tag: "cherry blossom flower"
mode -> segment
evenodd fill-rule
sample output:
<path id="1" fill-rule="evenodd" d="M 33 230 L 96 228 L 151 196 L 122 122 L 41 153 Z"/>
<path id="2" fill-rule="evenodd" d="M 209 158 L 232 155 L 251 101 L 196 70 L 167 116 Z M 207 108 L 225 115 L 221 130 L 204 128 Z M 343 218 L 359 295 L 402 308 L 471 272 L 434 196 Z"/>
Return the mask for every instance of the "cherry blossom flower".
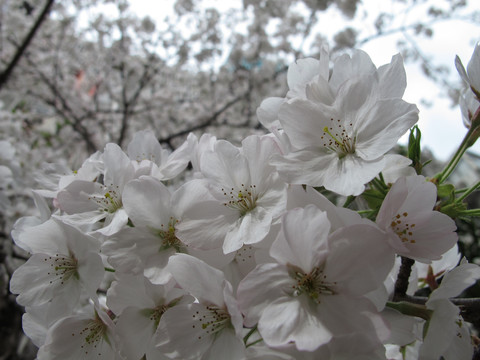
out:
<path id="1" fill-rule="evenodd" d="M 115 325 L 108 315 L 98 304 L 95 307 L 91 305 L 81 312 L 64 318 L 55 323 L 48 331 L 44 345 L 39 350 L 37 356 L 38 360 L 73 360 L 82 359 L 123 360 L 118 351 L 118 341 L 115 332 Z"/>
<path id="2" fill-rule="evenodd" d="M 426 181 L 423 176 L 400 177 L 389 191 L 379 211 L 376 221 L 379 226 L 387 232 L 389 242 L 397 254 L 422 262 L 429 263 L 433 260 L 439 260 L 444 253 L 455 245 L 457 241 L 456 226 L 454 222 L 449 216 L 433 210 L 436 200 L 436 188 L 434 184 Z"/>
<path id="3" fill-rule="evenodd" d="M 104 267 L 99 252 L 100 246 L 96 239 L 84 234 L 78 230 L 57 220 L 51 219 L 40 225 L 27 229 L 21 235 L 25 237 L 31 237 L 32 241 L 28 242 L 33 254 L 26 263 L 18 268 L 14 273 L 10 282 L 10 289 L 12 293 L 18 294 L 17 303 L 26 306 L 42 305 L 53 300 L 63 302 L 73 308 L 78 302 L 82 292 L 86 292 L 87 296 L 95 297 L 97 289 L 103 279 Z"/>
<path id="4" fill-rule="evenodd" d="M 162 148 L 158 140 L 152 131 L 140 131 L 135 133 L 132 140 L 129 144 L 127 150 L 128 157 L 132 160 L 136 170 L 137 176 L 144 175 L 150 175 L 160 180 L 168 180 L 174 178 L 185 169 L 190 159 L 191 153 L 196 142 L 196 137 L 192 133 L 188 136 L 186 141 L 172 153 Z"/>
<path id="5" fill-rule="evenodd" d="M 244 347 L 241 336 L 242 332 L 242 317 L 236 300 L 233 295 L 233 289 L 221 271 L 211 267 L 201 260 L 185 254 L 177 254 L 170 258 L 170 269 L 175 279 L 182 289 L 194 296 L 199 301 L 192 304 L 178 305 L 167 310 L 162 316 L 157 334 L 158 346 L 168 357 L 176 359 L 201 359 L 205 360 L 244 359 Z"/>
<path id="6" fill-rule="evenodd" d="M 357 51 L 352 58 L 343 56 L 335 62 L 332 74 L 329 79 L 326 70 L 313 77 L 305 86 L 303 76 L 299 81 L 305 89 L 305 95 L 295 96 L 282 102 L 276 113 L 272 110 L 268 111 L 270 120 L 276 115 L 293 148 L 291 152 L 283 156 L 277 156 L 272 162 L 289 183 L 323 186 L 342 195 L 357 195 L 364 191 L 364 184 L 371 180 L 389 164 L 383 155 L 394 146 L 399 138 L 418 120 L 418 110 L 415 105 L 406 103 L 401 99 L 406 85 L 404 68 L 400 56 L 394 57 L 391 63 L 376 70 L 367 54 Z M 295 64 L 296 68 L 304 66 L 309 67 L 304 71 L 294 73 L 312 74 L 312 61 Z"/>
<path id="7" fill-rule="evenodd" d="M 177 229 L 182 220 L 191 196 L 197 189 L 190 183 L 185 184 L 171 194 L 169 189 L 158 180 L 150 176 L 143 176 L 138 179 L 132 180 L 125 186 L 122 199 L 124 208 L 134 226 L 125 228 L 106 239 L 102 246 L 102 252 L 107 255 L 109 263 L 118 271 L 125 273 L 143 273 L 153 284 L 165 284 L 173 277 L 167 267 L 169 257 L 178 252 L 188 253 L 220 266 L 225 265 L 231 258 L 218 255 L 222 255 L 221 249 L 206 251 L 197 250 L 186 245 L 178 238 Z"/>
<path id="8" fill-rule="evenodd" d="M 68 215 L 62 215 L 63 221 L 66 221 L 77 226 L 82 225 L 98 226 L 101 222 L 102 227 L 96 231 L 101 234 L 108 236 L 115 233 L 125 226 L 128 220 L 128 216 L 123 208 L 122 197 L 123 188 L 128 181 L 135 178 L 135 170 L 132 162 L 117 144 L 107 144 L 103 154 L 104 170 L 103 179 L 103 183 L 81 180 L 75 180 L 58 193 L 56 200 L 58 202 L 59 208 Z"/>
<path id="9" fill-rule="evenodd" d="M 110 309 L 117 315 L 116 324 L 116 330 L 121 340 L 121 352 L 127 359 L 140 360 L 145 354 L 147 359 L 167 359 L 155 346 L 154 340 L 156 331 L 162 316 L 168 309 L 179 304 L 192 303 L 194 299 L 181 290 L 173 288 L 176 282 L 171 282 L 165 285 L 155 285 L 151 283 L 142 275 L 131 275 L 121 274 L 107 291 L 107 303 Z"/>
<path id="10" fill-rule="evenodd" d="M 373 225 L 357 224 L 339 229 L 330 235 L 330 224 L 325 213 L 311 204 L 302 209 L 289 210 L 282 218 L 282 230 L 271 247 L 270 254 L 278 263 L 260 264 L 242 280 L 237 291 L 239 304 L 245 316 L 245 326 L 254 326 L 258 321 L 258 330 L 268 346 L 283 346 L 293 341 L 298 350 L 312 351 L 331 342 L 333 338 L 353 340 L 352 333 L 362 337 L 363 348 L 358 351 L 370 351 L 379 346 L 380 342 L 377 331 L 388 333 L 372 304 L 364 295 L 378 287 L 383 281 L 393 265 L 394 254 L 385 243 L 383 233 Z"/>
<path id="11" fill-rule="evenodd" d="M 436 360 L 442 357 L 446 360 L 472 360 L 473 348 L 469 330 L 467 326 L 460 315 L 460 309 L 451 302 L 450 299 L 459 295 L 462 291 L 471 286 L 480 278 L 480 267 L 474 264 L 470 264 L 463 260 L 461 264 L 445 274 L 439 287 L 431 293 L 426 304 L 427 308 L 433 311 L 432 317 L 428 322 L 427 332 L 420 349 L 420 358 L 427 360 Z"/>
<path id="12" fill-rule="evenodd" d="M 205 179 L 192 180 L 198 189 L 190 195 L 191 204 L 184 212 L 185 218 L 178 226 L 178 237 L 192 248 L 211 249 L 222 247 L 225 254 L 231 253 L 238 250 L 245 244 L 249 245 L 257 243 L 266 237 L 273 221 L 279 217 L 284 210 L 286 197 L 286 184 L 281 180 L 273 167 L 268 164 L 269 159 L 278 149 L 275 142 L 269 137 L 249 136 L 242 143 L 242 147 L 238 148 L 226 141 L 217 141 L 213 151 L 209 151 L 208 146 L 204 153 L 200 155 L 200 168 Z"/>
<path id="13" fill-rule="evenodd" d="M 476 99 L 480 101 L 480 43 L 477 43 L 471 58 L 467 66 L 466 71 L 459 57 L 456 55 L 455 61 L 455 65 L 459 74 L 464 82 L 469 86 L 471 90 L 475 95 Z"/>
<path id="14" fill-rule="evenodd" d="M 480 43 L 477 43 L 471 58 L 466 69 L 457 55 L 455 59 L 455 66 L 460 76 L 467 86 L 461 93 L 459 101 L 463 122 L 467 129 L 471 127 L 473 118 L 478 112 L 480 108 Z"/>

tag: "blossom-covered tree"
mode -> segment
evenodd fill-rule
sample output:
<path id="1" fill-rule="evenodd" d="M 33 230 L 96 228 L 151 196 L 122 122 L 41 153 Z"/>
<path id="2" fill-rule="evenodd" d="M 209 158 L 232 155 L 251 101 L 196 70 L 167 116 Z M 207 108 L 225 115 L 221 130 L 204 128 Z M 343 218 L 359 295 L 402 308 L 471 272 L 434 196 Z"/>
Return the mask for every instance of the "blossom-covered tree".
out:
<path id="1" fill-rule="evenodd" d="M 476 325 L 475 300 L 451 299 L 479 278 L 477 265 L 458 262 L 454 219 L 479 215 L 477 209 L 466 209 L 464 201 L 479 185 L 461 191 L 446 183 L 462 155 L 478 139 L 478 45 L 465 70 L 459 58 L 455 64 L 466 86 L 459 101 L 468 133 L 452 160 L 435 176 L 422 172 L 419 137 L 412 129 L 407 156 L 387 153 L 418 119 L 417 107 L 402 100 L 406 84 L 403 63 L 414 46 L 393 57 L 391 63 L 376 67 L 365 52 L 352 47 L 389 32 L 400 31 L 429 35 L 429 25 L 412 23 L 397 29 L 386 14 L 379 14 L 375 32 L 366 37 L 349 27 L 331 39 L 320 39 L 314 29 L 324 11 L 335 9 L 348 18 L 354 18 L 361 7 L 359 1 L 243 1 L 244 12 L 226 14 L 191 1 L 176 1 L 173 15 L 161 24 L 133 16 L 126 1 L 69 1 L 59 3 L 26 1 L 21 5 L 4 2 L 10 14 L 1 29 L 2 60 L 15 66 L 0 88 L 5 139 L 0 139 L 0 209 L 5 233 L 12 229 L 17 257 L 30 257 L 23 265 L 6 262 L 11 277 L 10 290 L 25 308 L 23 330 L 39 348 L 38 358 L 205 358 L 286 358 L 383 359 L 403 353 L 422 358 L 470 358 L 473 352 L 469 323 Z M 451 1 L 444 8 L 432 5 L 427 10 L 433 22 L 460 15 L 467 3 Z M 34 41 L 23 41 L 41 17 Z M 26 204 L 31 187 L 37 212 Z M 241 31 L 225 31 L 225 25 L 246 27 Z M 99 6 L 114 12 L 109 18 L 97 10 Z M 426 58 L 421 60 L 426 71 L 435 74 Z M 457 277 L 465 280 L 462 286 L 449 287 Z M 77 20 L 82 14 L 94 14 L 83 23 Z M 39 16 L 42 9 L 51 9 L 49 18 Z M 216 133 L 199 137 L 201 130 Z M 424 298 L 415 291 L 422 286 Z"/>

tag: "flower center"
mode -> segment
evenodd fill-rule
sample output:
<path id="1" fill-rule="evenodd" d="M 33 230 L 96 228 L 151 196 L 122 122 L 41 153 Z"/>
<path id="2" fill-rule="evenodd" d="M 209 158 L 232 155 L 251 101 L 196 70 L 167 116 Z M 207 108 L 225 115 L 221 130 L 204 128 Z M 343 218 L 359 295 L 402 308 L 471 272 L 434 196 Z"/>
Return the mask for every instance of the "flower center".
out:
<path id="1" fill-rule="evenodd" d="M 186 253 L 186 245 L 179 239 L 177 237 L 175 233 L 175 225 L 180 221 L 170 216 L 170 219 L 167 225 L 161 224 L 161 229 L 159 229 L 157 233 L 161 240 L 161 246 L 159 250 L 161 251 L 173 248 L 178 252 Z"/>
<path id="2" fill-rule="evenodd" d="M 206 306 L 206 312 L 196 312 L 193 316 L 194 323 L 199 322 L 202 330 L 208 335 L 213 335 L 217 333 L 222 330 L 230 324 L 230 316 L 227 311 L 214 305 L 209 305 L 211 306 Z M 201 334 L 198 338 L 201 339 Z M 195 324 L 192 326 L 195 328 Z"/>
<path id="3" fill-rule="evenodd" d="M 334 289 L 336 285 L 336 282 L 328 282 L 322 270 L 318 267 L 313 268 L 310 273 L 306 274 L 302 270 L 295 266 L 288 264 L 287 266 L 291 277 L 297 281 L 297 284 L 292 286 L 293 290 L 293 296 L 298 296 L 305 294 L 317 303 L 320 303 L 320 295 L 333 295 L 336 293 Z"/>
<path id="4" fill-rule="evenodd" d="M 96 313 L 95 319 L 89 320 L 85 327 L 79 332 L 79 336 L 84 337 L 84 343 L 80 346 L 86 355 L 95 355 L 102 356 L 102 353 L 93 354 L 89 354 L 89 350 L 92 350 L 94 352 L 100 350 L 99 344 L 105 339 L 108 343 L 107 332 L 107 327 Z M 72 333 L 72 336 L 75 336 L 75 333 Z"/>
<path id="5" fill-rule="evenodd" d="M 94 201 L 99 205 L 99 210 L 110 213 L 114 213 L 123 206 L 121 198 L 121 194 L 119 194 L 118 190 L 118 186 L 113 186 L 109 187 L 105 187 L 106 191 L 103 197 L 95 196 L 88 198 Z"/>
<path id="6" fill-rule="evenodd" d="M 413 229 L 415 226 L 414 222 L 413 224 L 407 222 L 408 213 L 404 211 L 404 213 L 396 215 L 392 220 L 390 225 L 392 229 L 397 235 L 403 243 L 409 243 L 413 244 L 417 242 L 413 237 Z"/>
<path id="7" fill-rule="evenodd" d="M 181 300 L 183 296 L 176 298 L 166 304 L 163 304 L 159 305 L 152 309 L 146 309 L 141 312 L 146 316 L 152 321 L 154 321 L 155 326 L 155 330 L 158 326 L 161 318 L 164 313 L 170 308 L 178 304 L 180 300 Z"/>
<path id="8" fill-rule="evenodd" d="M 241 216 L 243 216 L 256 207 L 256 203 L 258 196 L 256 193 L 256 185 L 252 185 L 246 186 L 243 184 L 241 184 L 240 190 L 236 190 L 233 188 L 229 191 L 222 188 L 222 191 L 227 198 L 228 202 L 224 203 L 224 206 L 228 207 L 235 210 L 239 211 Z"/>
<path id="9" fill-rule="evenodd" d="M 72 254 L 71 256 L 56 254 L 55 256 L 51 256 L 44 258 L 44 261 L 50 265 L 49 271 L 46 273 L 53 278 L 49 281 L 50 285 L 59 280 L 61 285 L 62 285 L 71 278 L 74 277 L 78 279 L 79 277 L 77 270 L 78 262 L 76 258 Z"/>
<path id="10" fill-rule="evenodd" d="M 348 134 L 351 133 L 351 129 L 348 129 L 343 125 L 340 119 L 335 121 L 331 117 L 331 126 L 325 126 L 323 130 L 323 134 L 320 139 L 323 140 L 323 147 L 331 151 L 338 153 L 341 158 L 349 154 L 355 153 L 355 145 L 356 139 L 355 135 L 353 138 Z M 352 123 L 349 123 L 349 128 L 353 127 Z"/>

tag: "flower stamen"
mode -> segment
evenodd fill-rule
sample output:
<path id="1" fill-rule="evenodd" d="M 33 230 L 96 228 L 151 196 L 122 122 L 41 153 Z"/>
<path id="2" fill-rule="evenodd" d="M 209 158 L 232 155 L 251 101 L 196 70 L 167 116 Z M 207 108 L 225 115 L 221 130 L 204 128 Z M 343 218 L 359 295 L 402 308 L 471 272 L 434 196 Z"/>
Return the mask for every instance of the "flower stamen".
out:
<path id="1" fill-rule="evenodd" d="M 287 265 L 289 270 L 290 276 L 297 281 L 297 284 L 292 286 L 294 290 L 292 294 L 294 296 L 298 296 L 305 294 L 317 303 L 320 303 L 320 295 L 335 295 L 336 293 L 334 289 L 336 285 L 336 282 L 328 282 L 326 276 L 320 268 L 318 267 L 313 268 L 311 272 L 307 274 L 300 269 L 292 265 Z"/>
<path id="2" fill-rule="evenodd" d="M 256 193 L 256 185 L 252 185 L 246 186 L 243 184 L 241 184 L 240 190 L 236 191 L 233 187 L 228 193 L 223 187 L 222 190 L 223 194 L 230 200 L 223 205 L 235 210 L 239 211 L 241 216 L 243 216 L 256 207 L 256 203 L 258 196 Z"/>
<path id="3" fill-rule="evenodd" d="M 390 225 L 392 229 L 395 233 L 400 238 L 403 243 L 409 243 L 413 244 L 417 242 L 413 237 L 413 229 L 416 225 L 414 223 L 412 224 L 405 221 L 408 216 L 408 212 L 403 212 L 405 213 L 395 215 L 395 216 L 392 220 Z"/>
<path id="4" fill-rule="evenodd" d="M 326 126 L 323 129 L 324 132 L 321 138 L 323 141 L 326 136 L 325 142 L 323 146 L 331 151 L 338 153 L 340 157 L 344 157 L 346 155 L 355 153 L 355 146 L 356 138 L 354 137 L 352 138 L 348 133 L 351 131 L 347 131 L 341 122 L 341 120 L 337 120 L 337 122 L 330 127 Z M 333 130 L 337 127 L 339 128 L 339 133 Z M 332 123 L 335 121 L 331 118 Z M 353 126 L 350 122 L 350 127 Z"/>

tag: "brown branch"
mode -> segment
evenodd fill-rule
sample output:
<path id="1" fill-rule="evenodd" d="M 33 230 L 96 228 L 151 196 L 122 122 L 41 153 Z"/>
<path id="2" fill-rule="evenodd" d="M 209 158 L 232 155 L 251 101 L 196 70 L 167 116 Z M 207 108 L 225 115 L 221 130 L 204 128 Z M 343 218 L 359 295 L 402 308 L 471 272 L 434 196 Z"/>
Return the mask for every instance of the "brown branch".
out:
<path id="1" fill-rule="evenodd" d="M 399 301 L 395 299 L 400 297 L 404 297 L 406 293 L 408 288 L 410 273 L 411 275 L 411 270 L 414 263 L 414 260 L 405 257 L 401 257 L 401 266 L 395 283 L 394 296 L 394 301 Z"/>
<path id="2" fill-rule="evenodd" d="M 34 71 L 39 75 L 41 79 L 47 86 L 55 97 L 57 99 L 60 101 L 61 105 L 65 111 L 62 111 L 57 105 L 54 100 L 48 99 L 45 97 L 32 91 L 30 93 L 35 96 L 39 98 L 49 105 L 60 115 L 67 119 L 71 119 L 72 128 L 78 133 L 79 133 L 85 142 L 88 152 L 91 153 L 95 152 L 98 149 L 96 145 L 93 141 L 90 134 L 83 124 L 81 124 L 81 120 L 75 116 L 74 112 L 68 104 L 66 99 L 62 96 L 61 92 L 50 80 L 48 76 L 47 76 L 36 67 L 31 59 L 27 56 L 26 58 Z M 67 112 L 71 115 L 67 116 L 66 112 Z"/>
<path id="3" fill-rule="evenodd" d="M 195 125 L 191 127 L 170 135 L 164 138 L 159 138 L 158 141 L 162 143 L 170 144 L 173 139 L 190 133 L 191 132 L 205 128 L 212 125 L 213 123 L 218 117 L 220 115 L 236 103 L 248 95 L 248 91 L 247 91 L 228 102 L 218 110 L 205 120 L 199 124 Z"/>
<path id="4" fill-rule="evenodd" d="M 474 324 L 477 328 L 480 323 L 480 298 L 453 298 L 449 299 L 452 303 L 460 308 L 460 313 L 465 321 L 469 322 Z M 425 305 L 428 300 L 428 297 L 414 296 L 406 295 L 401 296 L 397 296 L 392 299 L 396 302 L 404 301 L 415 304 Z"/>
<path id="5" fill-rule="evenodd" d="M 6 84 L 10 77 L 14 69 L 17 65 L 20 59 L 31 42 L 36 33 L 46 18 L 55 0 L 47 0 L 47 2 L 41 13 L 33 26 L 21 45 L 17 49 L 17 51 L 5 70 L 0 74 L 0 91 L 5 84 Z"/>

